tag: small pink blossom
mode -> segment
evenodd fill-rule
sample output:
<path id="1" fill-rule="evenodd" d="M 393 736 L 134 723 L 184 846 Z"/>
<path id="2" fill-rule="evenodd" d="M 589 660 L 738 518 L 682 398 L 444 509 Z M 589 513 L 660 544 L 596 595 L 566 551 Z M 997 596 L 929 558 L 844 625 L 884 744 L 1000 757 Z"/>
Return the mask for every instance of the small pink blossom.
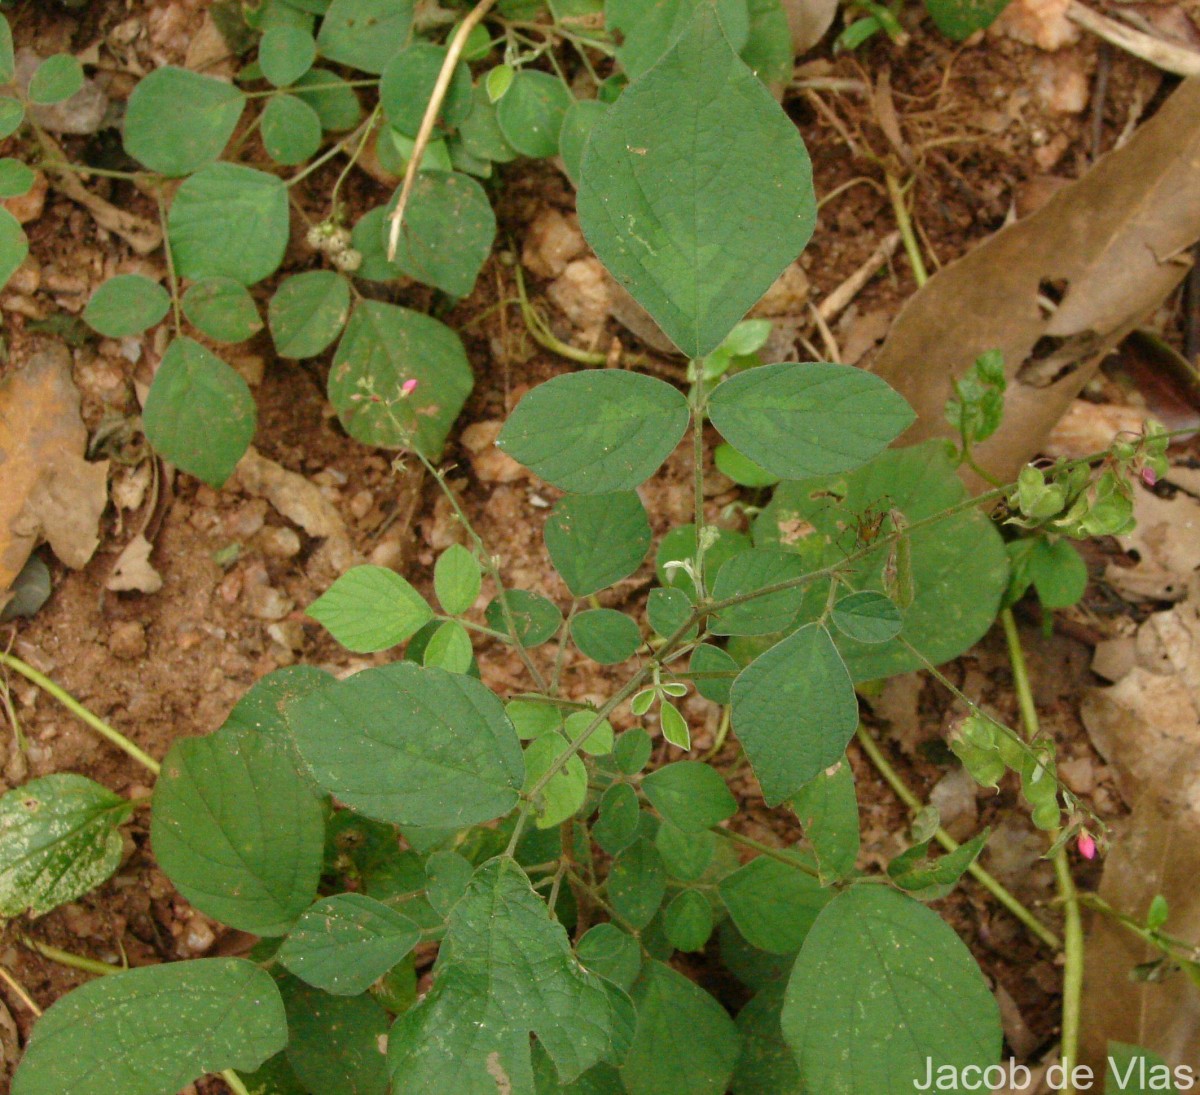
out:
<path id="1" fill-rule="evenodd" d="M 1078 850 L 1083 857 L 1090 860 L 1095 858 L 1097 848 L 1095 840 L 1086 830 L 1080 832 L 1077 841 Z"/>
<path id="2" fill-rule="evenodd" d="M 1149 466 L 1142 467 L 1140 475 L 1144 484 L 1149 487 L 1153 487 L 1157 481 L 1157 475 L 1153 468 Z"/>
<path id="3" fill-rule="evenodd" d="M 404 381 L 401 387 L 401 398 L 407 398 L 418 387 L 419 381 L 415 378 L 411 378 Z"/>

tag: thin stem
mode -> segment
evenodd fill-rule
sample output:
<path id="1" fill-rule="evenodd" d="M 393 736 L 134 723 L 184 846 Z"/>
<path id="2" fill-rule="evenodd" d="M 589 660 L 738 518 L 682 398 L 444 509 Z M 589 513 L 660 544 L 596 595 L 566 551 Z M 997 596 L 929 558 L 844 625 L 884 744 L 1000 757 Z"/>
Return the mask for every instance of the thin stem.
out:
<path id="1" fill-rule="evenodd" d="M 39 1017 L 44 1013 L 24 987 L 10 971 L 4 966 L 0 964 L 0 976 L 30 1012 Z"/>
<path id="2" fill-rule="evenodd" d="M 714 758 L 720 751 L 726 740 L 730 726 L 731 716 L 731 709 L 729 705 L 723 706 L 717 733 L 712 746 L 698 759 L 705 764 Z"/>
<path id="3" fill-rule="evenodd" d="M 561 674 L 564 664 L 566 650 L 570 633 L 570 627 L 578 608 L 579 602 L 578 598 L 573 598 L 568 612 L 561 627 L 556 655 L 550 682 L 549 690 L 552 695 L 558 693 Z"/>
<path id="4" fill-rule="evenodd" d="M 1095 893 L 1084 893 L 1079 895 L 1080 904 L 1099 912 L 1118 924 L 1150 946 L 1172 957 L 1194 963 L 1200 961 L 1200 946 L 1164 932 L 1150 929 L 1140 924 L 1132 917 L 1116 909 Z"/>
<path id="5" fill-rule="evenodd" d="M 177 274 L 168 229 L 167 211 L 161 186 L 155 188 L 156 203 L 166 260 L 172 307 L 173 324 L 176 337 L 180 337 L 182 330 L 182 321 L 181 304 Z"/>
<path id="6" fill-rule="evenodd" d="M 123 967 L 78 955 L 36 940 L 26 935 L 20 935 L 20 941 L 23 945 L 55 963 L 87 973 L 99 975 L 108 975 L 125 971 Z"/>
<path id="7" fill-rule="evenodd" d="M 67 171 L 83 176 L 93 176 L 137 182 L 145 178 L 147 173 L 143 172 L 130 172 L 92 167 L 85 164 L 75 164 L 68 162 L 48 159 L 39 161 L 37 166 L 41 168 L 60 172 Z"/>
<path id="8" fill-rule="evenodd" d="M 510 645 L 513 641 L 510 635 L 466 619 L 440 614 L 434 616 L 440 622 L 455 622 L 467 629 L 471 630 Z"/>
<path id="9" fill-rule="evenodd" d="M 45 691 L 84 722 L 157 776 L 161 769 L 161 765 L 126 737 L 98 717 L 53 681 L 14 655 L 0 652 L 0 664 L 15 671 Z"/>
<path id="10" fill-rule="evenodd" d="M 378 78 L 368 78 L 364 79 L 339 81 L 335 83 L 306 85 L 298 90 L 305 94 L 348 87 L 354 88 L 369 87 L 377 87 L 382 81 Z M 264 90 L 244 92 L 245 99 L 265 98 L 292 93 L 297 89 L 291 88 L 273 88 Z"/>
<path id="11" fill-rule="evenodd" d="M 795 868 L 815 878 L 819 877 L 817 869 L 805 862 L 789 850 L 776 848 L 731 830 L 716 826 L 709 831 L 731 842 L 756 850 L 761 854 Z"/>
<path id="12" fill-rule="evenodd" d="M 382 114 L 382 105 L 378 104 L 361 129 L 361 137 L 348 159 L 331 190 L 330 199 L 330 213 L 336 217 L 338 198 L 340 190 L 349 174 L 361 156 L 372 133 Z"/>
<path id="13" fill-rule="evenodd" d="M 977 863 L 972 863 L 968 871 L 989 893 L 1033 934 L 1050 948 L 1057 951 L 1062 949 L 1063 943 L 1055 933 L 1040 922 L 1025 905 L 993 876 Z M 856 737 L 861 748 L 901 801 L 916 815 L 924 805 L 911 790 L 862 725 L 856 730 Z M 935 839 L 949 853 L 960 846 L 944 829 L 940 828 L 935 832 Z"/>
<path id="14" fill-rule="evenodd" d="M 707 547 L 705 534 L 703 440 L 704 404 L 703 381 L 698 379 L 693 387 L 692 429 L 693 439 L 693 491 L 694 521 L 696 536 L 696 551 L 694 563 L 694 581 L 699 599 L 704 599 L 706 592 L 704 577 L 704 560 Z M 697 369 L 698 377 L 701 370 Z"/>
<path id="15" fill-rule="evenodd" d="M 416 137 L 395 209 L 389 216 L 391 223 L 387 253 L 388 261 L 394 261 L 404 214 L 414 186 L 423 156 L 430 141 L 441 109 L 452 82 L 456 68 L 469 36 L 494 4 L 496 0 L 480 0 L 462 20 L 447 44 L 445 57 Z"/>
<path id="16" fill-rule="evenodd" d="M 523 268 L 518 261 L 514 268 L 514 272 L 518 293 L 517 300 L 526 329 L 535 342 L 551 352 L 582 365 L 598 367 L 607 364 L 607 355 L 596 352 L 579 349 L 560 340 L 551 331 L 529 301 L 524 280 Z"/>
<path id="17" fill-rule="evenodd" d="M 369 131 L 371 126 L 375 123 L 377 112 L 373 112 L 371 116 L 354 131 L 331 146 L 323 153 L 290 178 L 286 180 L 285 185 L 289 188 L 293 187 L 342 152 L 361 137 L 364 130 Z"/>
<path id="18" fill-rule="evenodd" d="M 1071 872 L 1066 846 L 1059 846 L 1052 856 L 1059 896 L 1064 909 L 1065 922 L 1064 977 L 1062 1008 L 1061 1053 L 1066 1079 L 1064 1090 L 1068 1095 L 1075 1095 L 1076 1089 L 1071 1078 L 1071 1071 L 1078 1058 L 1078 1052 L 1084 967 L 1084 942 L 1079 897 Z M 1028 741 L 1038 740 L 1040 725 L 1019 633 L 1011 608 L 1004 608 L 1000 613 L 1007 646 L 1021 718 Z M 1059 834 L 1056 830 L 1050 834 L 1051 841 L 1057 843 Z"/>
<path id="19" fill-rule="evenodd" d="M 918 287 L 924 286 L 929 279 L 927 271 L 905 202 L 903 190 L 898 180 L 890 172 L 885 175 L 887 188 L 905 251 L 909 258 Z"/>

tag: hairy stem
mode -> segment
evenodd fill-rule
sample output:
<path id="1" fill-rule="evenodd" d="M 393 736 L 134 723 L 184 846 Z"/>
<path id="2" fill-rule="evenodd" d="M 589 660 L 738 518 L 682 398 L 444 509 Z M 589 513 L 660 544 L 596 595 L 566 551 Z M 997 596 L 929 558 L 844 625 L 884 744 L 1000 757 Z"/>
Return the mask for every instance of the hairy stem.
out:
<path id="1" fill-rule="evenodd" d="M 14 655 L 0 652 L 0 665 L 12 669 L 41 688 L 93 729 L 157 776 L 161 769 L 161 765 L 125 736 L 98 717 L 53 681 Z"/>
<path id="2" fill-rule="evenodd" d="M 1062 1090 L 1068 1095 L 1075 1095 L 1076 1089 L 1071 1079 L 1071 1069 L 1077 1064 L 1084 968 L 1084 942 L 1079 897 L 1070 868 L 1066 846 L 1059 846 L 1052 856 L 1059 896 L 1064 910 L 1064 933 L 1065 937 L 1061 1043 L 1061 1058 L 1065 1067 L 1066 1085 Z M 1011 608 L 1003 608 L 1001 616 L 1022 721 L 1028 740 L 1036 740 L 1041 731 L 1019 634 Z M 1055 831 L 1050 834 L 1051 842 L 1057 842 L 1059 834 Z"/>

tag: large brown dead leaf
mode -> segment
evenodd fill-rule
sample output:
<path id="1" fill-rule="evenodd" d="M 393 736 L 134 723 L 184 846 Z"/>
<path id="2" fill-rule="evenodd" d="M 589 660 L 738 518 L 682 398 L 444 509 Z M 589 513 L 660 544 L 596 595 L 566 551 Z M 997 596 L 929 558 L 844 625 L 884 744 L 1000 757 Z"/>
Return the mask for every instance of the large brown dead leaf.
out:
<path id="1" fill-rule="evenodd" d="M 905 305 L 872 368 L 910 401 L 919 417 L 904 439 L 909 442 L 952 433 L 942 414 L 953 380 L 963 374 L 979 354 L 995 348 L 1003 352 L 1010 378 L 1003 427 L 977 450 L 981 464 L 1006 481 L 1039 450 L 1050 429 L 1095 372 L 1103 356 L 1179 285 L 1189 269 L 1185 251 L 1200 237 L 1200 79 L 1187 80 L 1126 145 L 1102 158 L 1084 177 L 1061 189 L 1034 214 L 1006 228 L 936 275 Z M 1052 298 L 1064 294 L 1052 313 L 1038 304 L 1039 293 Z"/>
<path id="2" fill-rule="evenodd" d="M 1085 699 L 1081 715 L 1095 745 L 1113 769 L 1119 791 L 1132 806 L 1132 813 L 1118 828 L 1099 891 L 1102 898 L 1119 911 L 1141 920 L 1156 894 L 1166 897 L 1170 915 L 1165 929 L 1180 939 L 1200 940 L 1200 742 L 1200 578 L 1192 581 L 1189 599 L 1169 611 L 1152 615 L 1138 632 L 1136 665 L 1111 688 L 1095 689 Z M 1082 1063 L 1102 1066 L 1108 1040 L 1151 1048 L 1173 1064 L 1200 1069 L 1200 991 L 1181 973 L 1157 984 L 1131 981 L 1130 970 L 1159 955 L 1110 919 L 1096 915 L 1086 943 Z"/>
<path id="3" fill-rule="evenodd" d="M 46 539 L 60 561 L 77 570 L 88 563 L 98 544 L 98 525 L 107 501 L 108 461 L 92 463 L 84 459 L 88 433 L 80 416 L 80 398 L 71 376 L 71 357 L 66 347 L 56 346 L 35 353 L 25 365 L 0 382 L 0 598 L 11 585 L 39 540 Z"/>

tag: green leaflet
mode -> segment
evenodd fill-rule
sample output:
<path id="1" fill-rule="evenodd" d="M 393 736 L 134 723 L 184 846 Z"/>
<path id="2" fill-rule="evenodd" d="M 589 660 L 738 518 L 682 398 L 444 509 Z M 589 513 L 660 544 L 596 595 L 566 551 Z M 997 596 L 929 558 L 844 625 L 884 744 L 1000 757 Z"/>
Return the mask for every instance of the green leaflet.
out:
<path id="1" fill-rule="evenodd" d="M 292 753 L 283 739 L 227 726 L 207 737 L 179 739 L 170 749 L 155 787 L 151 820 L 151 841 L 158 863 L 180 892 L 199 910 L 232 927 L 266 936 L 284 934 L 316 896 L 324 845 L 323 809 L 308 784 L 297 776 Z"/>
<path id="2" fill-rule="evenodd" d="M 218 342 L 235 343 L 250 339 L 264 327 L 256 304 L 245 287 L 233 279 L 225 277 L 213 277 L 194 283 L 184 292 L 181 303 L 184 316 L 202 333 Z"/>
<path id="3" fill-rule="evenodd" d="M 480 564 L 469 550 L 458 544 L 453 544 L 438 557 L 434 572 L 434 589 L 439 602 L 446 613 L 455 614 L 465 613 L 474 603 L 480 594 L 482 584 L 482 573 Z"/>
<path id="4" fill-rule="evenodd" d="M 282 179 L 251 168 L 223 162 L 203 167 L 183 182 L 175 194 L 168 218 L 168 238 L 179 276 L 196 280 L 223 275 L 249 286 L 273 274 L 282 261 L 289 237 L 288 193 Z"/>
<path id="5" fill-rule="evenodd" d="M 335 355 L 328 382 L 330 398 L 346 431 L 363 443 L 394 447 L 416 448 L 432 458 L 437 456 L 473 385 L 473 377 L 461 340 L 453 330 L 429 316 L 384 302 L 363 300 L 355 307 Z M 417 383 L 411 394 L 405 397 L 401 386 L 414 379 Z"/>
<path id="6" fill-rule="evenodd" d="M 419 939 L 419 928 L 412 920 L 390 907 L 361 894 L 347 893 L 320 900 L 303 913 L 277 953 L 278 962 L 309 984 L 335 995 L 356 995 L 365 991 L 408 953 Z"/>
<path id="7" fill-rule="evenodd" d="M 0 796 L 0 916 L 11 918 L 26 914 L 37 917 L 92 890 L 110 877 L 120 864 L 122 842 L 117 829 L 132 813 L 132 803 L 83 776 L 64 773 L 38 778 Z"/>
<path id="8" fill-rule="evenodd" d="M 556 504 L 544 527 L 545 542 L 553 564 L 574 596 L 584 597 L 606 588 L 634 573 L 642 563 L 650 548 L 652 536 L 649 521 L 639 496 L 633 490 L 610 494 L 565 496 Z"/>
<path id="9" fill-rule="evenodd" d="M 777 805 L 841 758 L 857 726 L 858 706 L 851 678 L 828 633 L 821 625 L 808 624 L 774 646 L 741 671 L 731 689 L 732 727 L 744 747 L 768 805 Z"/>
<path id="10" fill-rule="evenodd" d="M 818 881 L 798 868 L 761 855 L 721 880 L 719 888 L 720 897 L 744 939 L 753 946 L 768 953 L 790 955 L 799 950 L 819 914 L 833 896 L 832 891 L 821 887 Z"/>
<path id="11" fill-rule="evenodd" d="M 333 0 L 322 22 L 317 42 L 320 53 L 326 59 L 377 75 L 383 72 L 390 58 L 406 44 L 412 21 L 413 0 Z"/>
<path id="12" fill-rule="evenodd" d="M 100 285 L 87 304 L 83 316 L 86 323 L 101 334 L 111 338 L 121 338 L 138 334 L 160 322 L 167 314 L 171 305 L 170 295 L 161 285 L 141 275 L 128 274 L 112 277 Z"/>
<path id="13" fill-rule="evenodd" d="M 776 983 L 757 993 L 737 1015 L 737 1027 L 742 1039 L 742 1051 L 733 1080 L 732 1091 L 736 1095 L 805 1095 L 794 1056 L 783 1038 L 780 1019 L 785 985 Z"/>
<path id="14" fill-rule="evenodd" d="M 698 761 L 682 761 L 666 765 L 647 775 L 643 781 L 643 789 L 650 802 L 664 819 L 685 832 L 699 832 L 715 826 L 736 812 L 737 803 L 720 774 L 708 765 Z"/>
<path id="15" fill-rule="evenodd" d="M 565 1085 L 599 1062 L 623 1060 L 635 1020 L 629 999 L 618 987 L 584 970 L 572 952 L 566 933 L 513 860 L 499 856 L 480 867 L 452 912 L 439 957 L 433 988 L 421 1001 L 398 1019 L 388 1037 L 388 1064 L 396 1089 L 415 1092 L 453 1092 L 457 1095 L 496 1095 L 498 1074 L 506 1077 L 515 1093 L 533 1090 L 529 1035 L 531 1031 L 554 1062 L 559 1082 Z"/>
<path id="16" fill-rule="evenodd" d="M 935 913 L 914 900 L 882 885 L 853 886 L 833 899 L 814 922 L 791 974 L 782 1017 L 783 1033 L 796 1056 L 805 1088 L 829 1095 L 908 1091 L 926 1076 L 928 1061 L 960 1071 L 968 1065 L 983 1068 L 999 1061 L 1001 1034 L 998 1007 L 973 957 L 955 933 Z M 829 1052 L 835 1043 L 842 1052 Z"/>
<path id="17" fill-rule="evenodd" d="M 648 960 L 631 991 L 638 1017 L 633 1041 L 620 1074 L 630 1095 L 721 1095 L 725 1092 L 741 1048 L 733 1022 L 715 999 L 690 980 L 661 962 Z M 686 1053 L 679 1041 L 682 1032 L 687 1032 Z"/>
<path id="18" fill-rule="evenodd" d="M 359 565 L 346 572 L 309 607 L 307 614 L 325 626 L 339 643 L 351 651 L 363 653 L 387 649 L 408 639 L 433 618 L 433 611 L 407 580 L 388 568 L 374 565 Z"/>
<path id="19" fill-rule="evenodd" d="M 816 857 L 821 880 L 825 885 L 845 878 L 853 873 L 860 845 L 859 816 L 853 773 L 848 760 L 843 759 L 836 766 L 821 773 L 798 790 L 790 803 Z"/>
<path id="20" fill-rule="evenodd" d="M 369 995 L 348 997 L 328 994 L 293 977 L 286 977 L 279 986 L 287 1013 L 289 1033 L 286 1060 L 306 1092 L 319 1092 L 323 1095 L 387 1095 L 386 1036 L 389 1020 L 388 1013 Z"/>
<path id="21" fill-rule="evenodd" d="M 534 388 L 524 396 L 504 426 L 496 442 L 499 447 L 554 486 L 581 494 L 600 494 L 632 490 L 654 473 L 682 438 L 691 417 L 684 394 L 661 380 L 621 370 L 592 371 L 561 375 Z"/>
<path id="22" fill-rule="evenodd" d="M 608 0 L 605 7 L 606 28 L 620 35 L 617 58 L 630 78 L 636 78 L 651 68 L 687 28 L 698 10 L 705 6 L 705 0 L 659 0 L 649 3 L 644 0 Z M 746 45 L 749 32 L 749 18 L 746 0 L 717 0 L 716 10 L 722 30 L 735 51 L 740 51 Z"/>
<path id="23" fill-rule="evenodd" d="M 497 697 L 471 677 L 403 662 L 365 671 L 300 698 L 289 707 L 297 747 L 320 786 L 351 808 L 378 820 L 413 826 L 461 828 L 502 816 L 514 806 L 525 774 L 518 739 Z"/>
<path id="24" fill-rule="evenodd" d="M 695 360 L 713 350 L 807 243 L 816 219 L 809 158 L 794 124 L 733 50 L 713 8 L 705 4 L 660 63 L 633 82 L 593 128 L 582 162 L 578 201 L 581 228 L 599 258 L 685 354 Z"/>
<path id="25" fill-rule="evenodd" d="M 245 104 L 245 95 L 230 83 L 182 68 L 165 66 L 153 71 L 137 83 L 129 99 L 124 120 L 124 147 L 129 154 L 149 169 L 171 176 L 188 175 L 220 156 L 240 120 Z"/>
<path id="26" fill-rule="evenodd" d="M 239 958 L 210 958 L 132 969 L 94 980 L 57 1000 L 38 1021 L 13 1080 L 12 1095 L 62 1095 L 81 1091 L 93 1095 L 155 1095 L 177 1091 L 204 1075 L 228 1068 L 251 1071 L 282 1049 L 289 1039 L 283 1005 L 272 978 L 254 963 Z"/>
<path id="27" fill-rule="evenodd" d="M 756 544 L 776 544 L 803 555 L 811 570 L 836 563 L 861 548 L 873 525 L 877 540 L 893 532 L 892 510 L 901 515 L 905 528 L 961 502 L 968 496 L 940 441 L 885 452 L 860 469 L 842 477 L 782 483 L 753 527 Z M 1008 564 L 1001 538 L 991 522 L 976 510 L 969 510 L 905 535 L 903 551 L 881 541 L 846 573 L 852 588 L 885 590 L 885 571 L 890 565 L 897 572 L 896 591 L 910 597 L 900 635 L 936 664 L 956 656 L 980 638 L 992 624 L 1008 579 Z M 922 663 L 897 640 L 869 645 L 839 634 L 836 643 L 855 681 L 878 679 L 916 668 Z M 817 619 L 828 596 L 827 580 L 812 584 L 800 620 Z"/>
<path id="28" fill-rule="evenodd" d="M 709 416 L 720 433 L 743 454 L 769 472 L 782 478 L 799 479 L 853 469 L 874 457 L 912 423 L 915 416 L 902 397 L 881 380 L 858 368 L 828 363 L 782 363 L 745 370 L 719 384 L 709 400 Z"/>
<path id="29" fill-rule="evenodd" d="M 421 171 L 414 185 L 399 238 L 394 264 L 404 274 L 456 297 L 467 297 L 473 290 L 479 273 L 491 250 L 496 232 L 496 221 L 488 196 L 479 182 L 467 175 L 455 172 Z M 391 222 L 384 218 L 381 235 L 386 240 L 390 233 Z M 386 207 L 389 214 L 398 200 L 398 190 Z"/>
<path id="30" fill-rule="evenodd" d="M 183 471 L 219 488 L 230 477 L 253 437 L 256 426 L 256 404 L 244 379 L 232 368 L 194 340 L 182 336 L 171 343 L 156 372 L 144 408 L 143 423 L 147 438 L 160 454 Z"/>

